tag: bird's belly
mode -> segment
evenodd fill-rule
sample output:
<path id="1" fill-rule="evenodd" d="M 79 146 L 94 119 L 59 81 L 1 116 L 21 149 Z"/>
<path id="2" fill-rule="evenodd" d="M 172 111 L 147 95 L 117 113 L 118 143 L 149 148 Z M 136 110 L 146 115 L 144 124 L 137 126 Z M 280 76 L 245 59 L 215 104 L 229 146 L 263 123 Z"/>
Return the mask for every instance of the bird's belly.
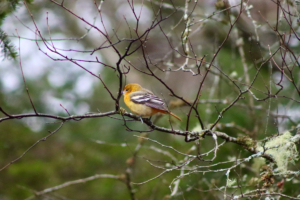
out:
<path id="1" fill-rule="evenodd" d="M 155 111 L 154 113 L 152 108 L 142 104 L 136 104 L 133 106 L 128 106 L 132 112 L 133 113 L 137 115 L 139 115 L 143 117 L 149 117 L 156 113 Z"/>

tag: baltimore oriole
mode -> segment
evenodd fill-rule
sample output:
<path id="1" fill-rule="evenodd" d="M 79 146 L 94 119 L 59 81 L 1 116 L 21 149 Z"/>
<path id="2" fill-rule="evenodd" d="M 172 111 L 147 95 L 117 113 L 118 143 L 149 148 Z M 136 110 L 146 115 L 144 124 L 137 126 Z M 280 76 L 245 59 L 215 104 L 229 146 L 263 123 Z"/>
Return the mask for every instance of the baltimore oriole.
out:
<path id="1" fill-rule="evenodd" d="M 168 110 L 164 101 L 152 93 L 151 91 L 141 87 L 139 84 L 127 84 L 124 88 L 123 92 L 124 96 L 124 101 L 127 106 L 132 112 L 133 113 L 141 117 L 150 117 L 156 113 L 169 114 L 181 121 L 181 119 L 173 113 Z"/>

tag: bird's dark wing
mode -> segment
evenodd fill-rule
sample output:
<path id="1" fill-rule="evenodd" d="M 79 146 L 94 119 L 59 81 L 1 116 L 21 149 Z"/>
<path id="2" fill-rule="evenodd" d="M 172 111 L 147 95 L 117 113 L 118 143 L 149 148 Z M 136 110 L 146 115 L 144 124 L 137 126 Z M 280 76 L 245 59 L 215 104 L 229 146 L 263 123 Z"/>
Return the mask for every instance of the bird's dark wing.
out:
<path id="1" fill-rule="evenodd" d="M 131 99 L 134 103 L 143 104 L 150 107 L 161 110 L 165 111 L 169 111 L 168 110 L 166 106 L 164 101 L 158 97 L 153 94 L 149 93 L 139 92 L 135 92 L 131 95 Z"/>

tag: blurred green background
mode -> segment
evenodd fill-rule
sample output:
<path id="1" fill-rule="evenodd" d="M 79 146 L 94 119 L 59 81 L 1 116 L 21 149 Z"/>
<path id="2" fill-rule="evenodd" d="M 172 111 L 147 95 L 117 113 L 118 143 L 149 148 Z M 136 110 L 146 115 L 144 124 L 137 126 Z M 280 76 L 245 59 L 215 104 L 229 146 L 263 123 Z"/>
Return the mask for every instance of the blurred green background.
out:
<path id="1" fill-rule="evenodd" d="M 102 178 L 79 184 L 72 185 L 36 198 L 37 199 L 131 199 L 126 183 L 126 173 L 130 175 L 130 180 L 134 183 L 149 181 L 143 184 L 132 184 L 133 191 L 137 199 L 224 199 L 224 192 L 228 195 L 236 195 L 262 187 L 267 181 L 261 178 L 267 168 L 264 162 L 253 159 L 232 169 L 230 179 L 236 181 L 225 192 L 223 188 L 226 184 L 226 168 L 235 165 L 235 160 L 245 158 L 251 155 L 244 147 L 229 142 L 218 148 L 216 159 L 212 162 L 206 162 L 200 159 L 193 160 L 185 170 L 175 169 L 151 180 L 168 168 L 183 165 L 187 158 L 166 146 L 172 147 L 181 152 L 197 155 L 196 142 L 185 143 L 183 137 L 156 131 L 146 134 L 126 130 L 120 115 L 107 117 L 67 121 L 58 132 L 30 149 L 22 158 L 0 172 L 0 199 L 34 199 L 34 193 L 70 181 L 82 179 L 99 174 L 114 174 L 117 178 Z M 48 50 L 36 34 L 35 27 L 27 10 L 22 2 L 13 9 L 11 1 L 4 1 L 1 5 L 3 10 L 10 9 L 8 13 L 2 12 L 1 30 L 7 34 L 18 55 L 15 60 L 3 54 L 0 69 L 0 107 L 10 115 L 34 112 L 28 97 L 20 68 L 20 57 L 27 87 L 37 112 L 68 117 L 65 107 L 71 115 L 82 115 L 89 112 L 107 112 L 115 109 L 115 104 L 99 79 L 69 61 Z M 277 12 L 276 5 L 271 1 L 250 1 L 246 4 L 253 7 L 250 11 L 252 19 L 244 12 L 230 34 L 213 63 L 218 69 L 213 67 L 205 80 L 199 102 L 198 110 L 206 129 L 215 122 L 221 110 L 228 106 L 238 95 L 237 87 L 225 76 L 220 74 L 218 68 L 245 91 L 247 85 L 244 64 L 248 66 L 248 75 L 251 81 L 258 75 L 254 82 L 252 91 L 256 97 L 262 99 L 266 97 L 269 89 L 273 95 L 281 88 L 276 84 L 281 78 L 281 74 L 274 62 L 270 62 L 268 44 L 273 53 L 280 47 L 280 40 L 266 22 L 275 25 Z M 160 8 L 162 17 L 170 16 L 149 32 L 146 45 L 147 59 L 153 72 L 180 96 L 189 101 L 194 101 L 201 81 L 203 80 L 207 65 L 201 65 L 201 75 L 194 76 L 189 72 L 178 71 L 172 72 L 182 66 L 186 59 L 183 55 L 181 37 L 187 23 L 183 18 L 185 5 L 185 1 L 146 1 L 133 1 L 134 10 L 139 18 L 138 34 L 143 34 L 150 26 Z M 27 6 L 44 38 L 52 37 L 56 50 L 72 59 L 79 59 L 78 63 L 96 75 L 100 74 L 112 94 L 117 96 L 119 84 L 118 73 L 112 69 L 96 62 L 96 57 L 103 63 L 115 67 L 119 57 L 112 48 L 105 48 L 90 54 L 106 41 L 100 33 L 59 6 L 49 1 L 34 1 Z M 283 88 L 279 97 L 258 101 L 251 95 L 247 94 L 225 113 L 216 129 L 234 137 L 247 136 L 259 141 L 295 127 L 299 121 L 299 96 L 295 86 L 283 76 L 281 84 Z M 229 32 L 230 25 L 229 18 L 233 22 L 239 5 L 229 9 L 219 1 L 188 2 L 188 14 L 191 14 L 189 44 L 191 57 L 201 58 L 206 55 L 205 60 L 208 64 Z M 75 0 L 63 2 L 66 8 L 102 30 L 108 32 L 113 42 L 118 42 L 118 38 L 123 39 L 136 38 L 135 30 L 137 21 L 128 2 L 119 0 L 103 2 L 100 15 L 94 1 Z M 20 156 L 33 144 L 59 127 L 59 121 L 51 119 L 33 117 L 20 119 L 7 120 L 0 123 L 0 160 L 1 168 Z M 138 83 L 151 90 L 171 105 L 176 104 L 176 98 L 170 96 L 168 91 L 155 77 L 146 75 L 131 67 L 123 83 Z M 299 178 L 274 176 L 270 187 L 272 191 L 294 196 L 299 195 Z M 283 51 L 273 57 L 280 66 L 284 64 L 292 68 L 292 73 L 286 76 L 294 78 L 295 85 L 299 86 L 299 68 L 291 54 Z M 173 106 L 171 111 L 183 119 L 182 123 L 171 119 L 173 129 L 185 130 L 189 106 Z M 138 69 L 148 72 L 142 54 L 139 50 L 122 61 L 122 65 L 130 66 L 127 60 Z M 199 169 L 181 177 L 177 194 L 171 197 L 172 181 L 182 173 L 186 173 L 192 168 L 218 164 L 219 165 Z M 201 154 L 214 149 L 214 140 L 210 137 L 205 137 L 198 146 Z M 151 119 L 159 126 L 170 128 L 170 123 L 167 116 L 155 116 Z M 299 42 L 292 34 L 287 42 L 295 56 L 299 54 Z M 138 121 L 129 121 L 127 126 L 136 130 L 150 130 L 147 126 Z M 193 111 L 189 130 L 201 130 Z M 280 33 L 290 33 L 290 27 L 283 20 L 279 25 Z M 123 54 L 130 41 L 126 40 L 114 46 Z M 196 72 L 195 61 L 190 59 L 187 67 Z M 289 169 L 299 171 L 299 161 L 293 165 L 289 165 Z M 160 143 L 143 140 L 137 135 L 142 135 Z M 201 158 L 208 160 L 214 156 L 213 152 Z M 285 178 L 284 186 L 280 188 L 276 184 Z M 126 107 L 121 98 L 121 107 L 129 111 Z M 240 47 L 246 56 L 241 56 Z M 138 47 L 139 43 L 135 43 L 132 48 Z M 291 18 L 293 25 L 297 18 Z M 265 20 L 257 12 L 263 13 Z M 288 54 L 283 61 L 283 53 Z M 219 144 L 225 141 L 218 138 Z M 233 1 L 231 6 L 239 4 Z M 292 2 L 291 7 L 298 8 Z M 260 25 L 254 28 L 254 22 Z M 0 113 L 0 119 L 6 116 Z M 218 172 L 208 171 L 222 169 Z M 299 29 L 295 23 L 295 31 Z M 292 135 L 297 132 L 293 128 Z M 178 49 L 180 55 L 173 49 Z"/>

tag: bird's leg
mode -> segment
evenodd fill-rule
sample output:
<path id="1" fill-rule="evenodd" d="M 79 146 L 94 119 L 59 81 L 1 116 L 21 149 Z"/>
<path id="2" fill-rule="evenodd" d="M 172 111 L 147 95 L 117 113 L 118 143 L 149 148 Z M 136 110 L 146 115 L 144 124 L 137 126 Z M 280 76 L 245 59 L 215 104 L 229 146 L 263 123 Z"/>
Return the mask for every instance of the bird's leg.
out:
<path id="1" fill-rule="evenodd" d="M 143 120 L 141 116 L 140 119 L 143 124 Z"/>
<path id="2" fill-rule="evenodd" d="M 148 119 L 151 125 L 150 126 L 154 125 L 153 124 L 153 122 L 151 120 L 152 116 L 151 115 Z"/>
<path id="3" fill-rule="evenodd" d="M 138 118 L 140 118 L 140 121 L 143 123 L 142 115 L 137 115 Z"/>

